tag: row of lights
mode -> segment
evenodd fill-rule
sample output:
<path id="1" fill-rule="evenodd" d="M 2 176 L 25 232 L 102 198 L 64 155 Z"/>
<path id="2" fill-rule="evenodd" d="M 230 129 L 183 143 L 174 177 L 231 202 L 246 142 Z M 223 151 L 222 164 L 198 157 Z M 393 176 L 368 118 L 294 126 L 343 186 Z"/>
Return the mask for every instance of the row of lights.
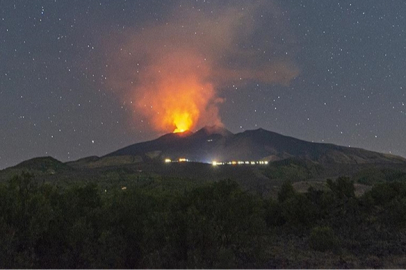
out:
<path id="1" fill-rule="evenodd" d="M 224 162 L 212 161 L 212 165 L 214 166 L 225 165 L 267 165 L 268 163 L 268 161 L 236 161 Z"/>
<path id="2" fill-rule="evenodd" d="M 185 158 L 180 158 L 177 160 L 172 160 L 168 158 L 164 160 L 166 164 L 167 163 L 178 162 L 180 163 L 185 162 L 189 162 L 189 160 Z"/>
<path id="3" fill-rule="evenodd" d="M 214 166 L 225 165 L 267 165 L 268 163 L 268 161 L 235 161 L 223 162 L 213 161 L 210 163 Z M 165 163 L 180 162 L 178 163 L 189 162 L 189 160 L 185 158 L 180 158 L 177 160 L 172 160 L 168 158 L 164 160 Z"/>

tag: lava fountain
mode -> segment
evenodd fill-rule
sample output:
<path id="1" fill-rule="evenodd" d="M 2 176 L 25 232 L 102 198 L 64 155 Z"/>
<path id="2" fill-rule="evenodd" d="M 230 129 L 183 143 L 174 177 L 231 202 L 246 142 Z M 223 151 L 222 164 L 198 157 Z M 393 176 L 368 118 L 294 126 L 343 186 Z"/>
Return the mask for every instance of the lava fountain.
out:
<path id="1" fill-rule="evenodd" d="M 155 65 L 148 68 L 141 80 L 142 84 L 137 88 L 136 93 L 138 93 L 136 107 L 141 110 L 146 117 L 150 119 L 151 123 L 156 130 L 166 131 L 171 130 L 175 133 L 183 132 L 194 128 L 201 122 L 209 118 L 209 122 L 220 123 L 217 113 L 215 103 L 215 91 L 213 85 L 205 79 L 209 73 L 209 68 L 202 59 L 193 54 L 182 54 L 173 54 L 164 58 Z"/>

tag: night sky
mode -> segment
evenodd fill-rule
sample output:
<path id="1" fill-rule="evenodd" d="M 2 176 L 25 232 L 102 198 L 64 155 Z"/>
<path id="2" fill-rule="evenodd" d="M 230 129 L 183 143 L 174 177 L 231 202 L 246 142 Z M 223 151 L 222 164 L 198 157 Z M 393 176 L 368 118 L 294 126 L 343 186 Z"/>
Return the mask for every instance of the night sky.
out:
<path id="1" fill-rule="evenodd" d="M 134 143 L 152 139 L 174 130 L 171 120 L 163 120 L 166 114 L 175 112 L 174 104 L 180 106 L 180 115 L 184 109 L 195 112 L 191 128 L 195 131 L 205 125 L 222 124 L 232 132 L 261 128 L 309 141 L 325 142 L 406 156 L 406 0 L 339 0 L 191 1 L 146 0 L 141 1 L 51 0 L 22 1 L 5 0 L 0 3 L 0 169 L 33 157 L 51 156 L 64 162 L 92 155 L 100 156 Z"/>

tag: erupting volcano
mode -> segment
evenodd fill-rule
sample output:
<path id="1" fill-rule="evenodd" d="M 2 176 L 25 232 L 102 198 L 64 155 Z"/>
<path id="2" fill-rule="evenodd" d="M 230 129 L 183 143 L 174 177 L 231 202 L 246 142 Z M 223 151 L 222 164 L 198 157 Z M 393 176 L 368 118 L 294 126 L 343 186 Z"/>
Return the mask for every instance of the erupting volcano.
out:
<path id="1" fill-rule="evenodd" d="M 252 14 L 261 13 L 265 10 L 273 14 L 279 10 L 277 6 L 266 1 L 255 1 L 249 4 L 236 3 L 224 6 L 215 14 L 205 9 L 197 9 L 189 5 L 183 5 L 167 18 L 165 23 L 155 23 L 147 25 L 141 29 L 128 29 L 123 36 L 118 37 L 112 45 L 116 52 L 108 66 L 111 87 L 113 91 L 119 92 L 125 104 L 132 104 L 133 117 L 130 124 L 137 126 L 137 129 L 150 129 L 160 133 L 173 132 L 177 133 L 195 129 L 196 127 L 208 125 L 222 125 L 219 114 L 219 104 L 223 102 L 225 96 L 219 94 L 221 90 L 253 81 L 269 84 L 287 85 L 299 72 L 292 59 L 293 53 L 263 57 L 264 52 L 276 50 L 280 45 L 272 43 L 257 44 L 248 47 L 246 43 L 256 34 L 255 28 L 264 25 L 279 25 L 274 31 L 286 32 L 280 17 L 270 16 L 270 21 L 252 21 Z M 235 44 L 246 44 L 241 47 Z"/>
<path id="2" fill-rule="evenodd" d="M 210 121 L 220 123 L 217 111 L 217 107 L 213 106 L 215 102 L 215 93 L 213 85 L 206 81 L 210 70 L 203 60 L 193 54 L 185 54 L 171 53 L 162 60 L 157 60 L 156 64 L 147 69 L 145 73 L 140 76 L 140 83 L 134 91 L 137 102 L 135 108 L 149 119 L 154 129 L 163 132 L 171 131 L 175 132 L 183 132 L 194 128 L 208 117 L 210 117 Z"/>

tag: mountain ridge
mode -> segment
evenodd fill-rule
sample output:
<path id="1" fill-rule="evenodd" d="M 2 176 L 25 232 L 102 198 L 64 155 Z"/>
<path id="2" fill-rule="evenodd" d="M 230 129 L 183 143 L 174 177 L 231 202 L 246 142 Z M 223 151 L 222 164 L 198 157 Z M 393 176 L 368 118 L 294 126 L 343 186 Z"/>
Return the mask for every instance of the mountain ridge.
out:
<path id="1" fill-rule="evenodd" d="M 359 148 L 348 147 L 327 143 L 318 143 L 310 142 L 263 129 L 248 130 L 234 134 L 222 127 L 214 126 L 207 126 L 195 132 L 166 134 L 154 140 L 143 142 L 133 144 L 110 153 L 102 157 L 123 156 L 140 156 L 144 158 L 147 153 L 154 152 L 161 152 L 157 155 L 162 159 L 168 158 L 175 160 L 182 157 L 195 161 L 209 163 L 213 160 L 223 161 L 240 160 L 264 160 L 269 161 L 280 160 L 293 157 L 303 158 L 322 163 L 352 163 L 356 164 L 361 163 L 406 163 L 406 159 L 396 156 L 380 153 Z"/>
<path id="2" fill-rule="evenodd" d="M 262 192 L 276 194 L 274 188 L 282 183 L 282 179 L 290 179 L 294 181 L 314 181 L 318 182 L 343 176 L 356 177 L 358 173 L 367 173 L 371 172 L 381 174 L 384 169 L 393 172 L 406 172 L 406 158 L 379 153 L 358 148 L 353 148 L 330 144 L 309 142 L 262 129 L 249 130 L 239 133 L 233 134 L 225 129 L 216 128 L 204 128 L 195 132 L 177 133 L 166 134 L 150 141 L 136 143 L 120 149 L 101 157 L 95 156 L 84 157 L 75 161 L 61 162 L 51 157 L 41 157 L 23 161 L 15 166 L 0 170 L 0 182 L 10 179 L 14 176 L 26 172 L 33 174 L 41 181 L 47 181 L 60 183 L 64 185 L 75 182 L 101 181 L 107 186 L 120 181 L 128 181 L 125 183 L 148 183 L 165 179 L 192 179 L 200 183 L 225 179 L 234 179 L 247 189 Z M 263 162 L 257 166 L 211 166 L 212 161 L 222 162 L 239 161 L 251 163 L 251 161 L 270 161 L 266 167 Z M 165 163 L 165 158 L 176 162 L 180 158 L 189 159 L 190 163 L 177 162 Z"/>
<path id="3" fill-rule="evenodd" d="M 25 170 L 48 174 L 73 169 L 86 169 L 122 166 L 152 161 L 162 162 L 166 159 L 177 160 L 182 157 L 192 161 L 204 163 L 238 161 L 266 161 L 271 162 L 290 159 L 299 159 L 308 160 L 321 165 L 337 164 L 337 166 L 345 165 L 390 164 L 406 165 L 406 158 L 389 154 L 380 153 L 359 148 L 341 146 L 330 143 L 318 143 L 310 142 L 263 129 L 247 130 L 234 134 L 225 128 L 217 126 L 206 126 L 195 132 L 188 131 L 183 133 L 171 133 L 165 134 L 153 140 L 132 144 L 100 157 L 96 156 L 91 156 L 64 163 L 50 157 L 40 157 L 27 160 L 5 170 L 12 171 Z"/>

